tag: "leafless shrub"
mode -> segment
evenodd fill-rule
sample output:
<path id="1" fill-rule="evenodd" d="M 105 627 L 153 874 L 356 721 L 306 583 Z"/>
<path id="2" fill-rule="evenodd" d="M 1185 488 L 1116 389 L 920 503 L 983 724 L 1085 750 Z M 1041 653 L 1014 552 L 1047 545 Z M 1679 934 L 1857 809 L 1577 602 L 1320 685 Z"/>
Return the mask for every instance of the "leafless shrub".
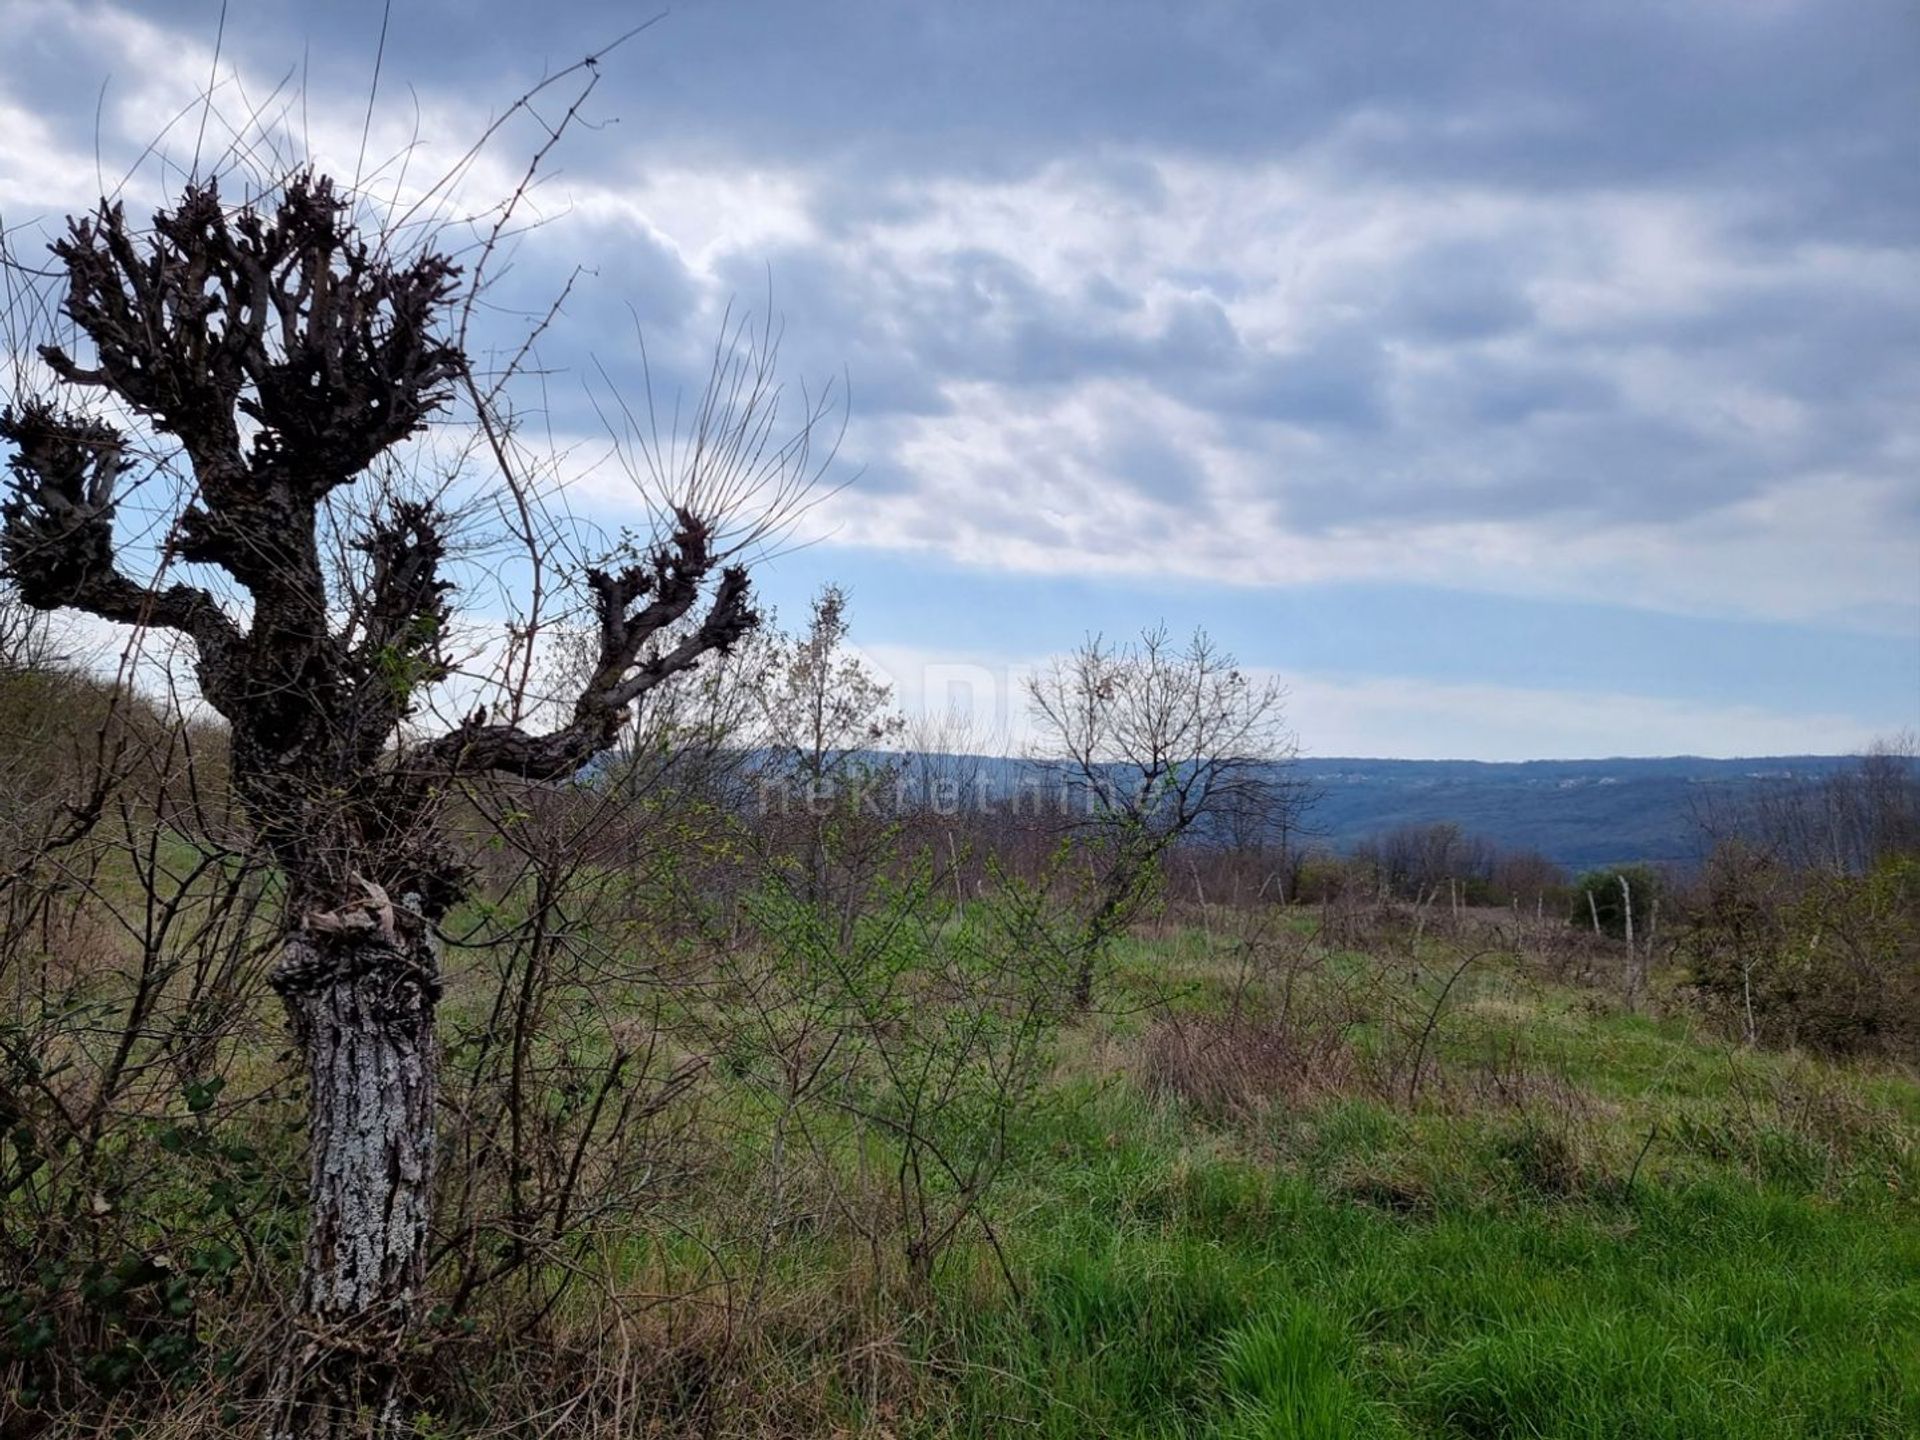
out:
<path id="1" fill-rule="evenodd" d="M 1084 1011 L 1092 1002 L 1095 976 L 1110 940 L 1138 914 L 1160 880 L 1160 866 L 1172 846 L 1204 821 L 1296 808 L 1306 792 L 1279 783 L 1298 746 L 1284 722 L 1284 691 L 1274 680 L 1256 681 L 1201 630 L 1181 647 L 1164 627 L 1144 631 L 1137 643 L 1114 646 L 1096 636 L 1028 682 L 1030 706 L 1040 740 L 1037 756 L 1076 802 L 1078 836 L 1091 881 L 1073 986 L 1073 1002 Z"/>
<path id="2" fill-rule="evenodd" d="M 8 1295 L 10 1343 L 0 1350 L 0 1428 L 23 1433 L 63 1411 L 140 1413 L 175 1387 L 188 1387 L 215 1366 L 246 1372 L 262 1354 L 241 1319 L 248 1311 L 275 1318 L 291 1264 L 283 1220 L 298 1159 L 273 1117 L 286 1100 L 291 1074 L 271 1057 L 259 1016 L 272 879 L 249 851 L 230 846 L 218 818 L 199 809 L 190 729 L 150 715 L 123 737 L 125 763 L 106 779 L 96 822 L 77 835 L 56 834 L 10 876 L 0 964 L 0 1291 Z"/>
<path id="3" fill-rule="evenodd" d="M 1237 1121 L 1255 1118 L 1275 1103 L 1292 1103 L 1366 1090 L 1364 1068 L 1337 1028 L 1286 1023 L 1272 1017 L 1200 1016 L 1156 1019 L 1140 1044 L 1140 1077 L 1151 1093 L 1176 1097 L 1196 1113 L 1214 1120 Z"/>

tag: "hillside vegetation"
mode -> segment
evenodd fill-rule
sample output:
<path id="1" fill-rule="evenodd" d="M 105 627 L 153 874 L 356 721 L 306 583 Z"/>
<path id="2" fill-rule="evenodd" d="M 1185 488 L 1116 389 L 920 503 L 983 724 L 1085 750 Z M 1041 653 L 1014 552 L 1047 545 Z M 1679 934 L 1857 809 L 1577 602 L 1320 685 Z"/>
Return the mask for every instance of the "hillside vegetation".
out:
<path id="1" fill-rule="evenodd" d="M 1050 922 L 1016 900 L 948 901 L 933 871 L 878 884 L 848 930 L 774 891 L 748 897 L 726 930 L 665 924 L 646 900 L 678 883 L 659 869 L 612 864 L 601 855 L 522 871 L 462 916 L 448 980 L 446 1146 L 431 1318 L 413 1359 L 408 1428 L 419 1435 L 1051 1436 L 1900 1436 L 1920 1431 L 1920 1084 L 1903 1064 L 1747 1048 L 1708 1027 L 1671 971 L 1629 1009 L 1628 958 L 1617 943 L 1479 914 L 1428 916 L 1405 906 L 1179 906 L 1138 922 L 1116 946 L 1099 1007 L 1077 1021 L 1020 1009 L 1012 989 Z M 43 911 L 8 972 L 4 1323 L 10 1434 L 251 1434 L 298 1246 L 299 1077 L 262 990 L 243 977 L 245 907 L 270 902 L 271 881 L 232 856 L 133 831 L 99 854 L 86 905 Z M 182 960 L 151 986 L 128 940 L 148 935 L 144 867 L 180 902 L 177 925 L 150 948 Z M 578 820 L 537 804 L 506 829 L 532 855 L 579 856 Z M 96 1138 L 58 1140 L 55 1102 L 75 1121 L 119 1062 Z M 132 1042 L 117 1025 L 144 1002 L 149 1018 Z M 232 955 L 225 981 L 190 971 Z M 188 995 L 220 1024 L 196 1032 Z"/>

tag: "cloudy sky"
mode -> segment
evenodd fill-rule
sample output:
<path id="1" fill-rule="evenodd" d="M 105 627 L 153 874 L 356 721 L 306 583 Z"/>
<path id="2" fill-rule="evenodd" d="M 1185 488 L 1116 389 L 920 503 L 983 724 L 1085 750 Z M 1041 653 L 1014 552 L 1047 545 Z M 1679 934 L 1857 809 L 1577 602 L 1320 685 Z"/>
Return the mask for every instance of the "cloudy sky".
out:
<path id="1" fill-rule="evenodd" d="M 913 706 L 965 698 L 1017 731 L 1019 671 L 1089 633 L 1203 625 L 1253 666 L 1285 675 L 1300 736 L 1311 753 L 1487 757 L 1841 751 L 1920 721 L 1920 12 L 1910 0 L 1272 3 L 832 3 L 686 0 L 615 53 L 535 197 L 544 225 L 520 240 L 491 322 L 501 343 L 581 266 L 566 312 L 543 339 L 537 408 L 556 437 L 591 433 L 590 374 L 637 383 L 636 323 L 662 375 L 694 365 L 729 306 L 777 310 L 792 376 L 851 384 L 841 493 L 806 519 L 807 544 L 769 565 L 763 584 L 790 618 L 822 579 L 852 590 L 856 635 Z M 516 95 L 651 13 L 633 5 L 472 0 L 236 2 L 222 27 L 219 1 L 0 4 L 0 223 L 30 230 L 115 183 L 157 133 L 176 162 L 211 143 L 193 99 L 218 77 L 212 143 L 255 107 L 333 167 L 400 194 L 448 166 Z M 521 125 L 484 156 L 465 194 L 501 187 L 538 137 Z M 578 507 L 611 528 L 637 503 L 615 474 L 582 476 Z"/>

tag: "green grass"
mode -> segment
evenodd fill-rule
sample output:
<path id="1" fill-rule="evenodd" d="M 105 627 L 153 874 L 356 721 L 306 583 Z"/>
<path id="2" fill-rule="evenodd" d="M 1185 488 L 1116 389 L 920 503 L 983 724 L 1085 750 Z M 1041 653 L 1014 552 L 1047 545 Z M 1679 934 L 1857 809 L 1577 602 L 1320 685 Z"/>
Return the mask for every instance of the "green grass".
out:
<path id="1" fill-rule="evenodd" d="M 1920 1230 L 1742 1180 L 1647 1184 L 1605 1202 L 1549 1203 L 1477 1158 L 1437 1164 L 1461 1181 L 1423 1213 L 1400 1215 L 1339 1193 L 1314 1171 L 1357 1149 L 1366 1162 L 1420 1137 L 1347 1108 L 1322 1128 L 1311 1166 L 1253 1165 L 1194 1139 L 1174 1115 L 1113 1092 L 1084 1114 L 1068 1155 L 1028 1178 L 1031 1206 L 1006 1237 L 1025 1280 L 1025 1298 L 982 1310 L 971 1293 L 946 1297 L 964 1337 L 955 1399 L 916 1433 L 1153 1436 L 1896 1436 L 1920 1433 Z"/>
<path id="2" fill-rule="evenodd" d="M 1000 1234 L 1024 1293 L 984 1284 L 981 1256 L 951 1263 L 924 1329 L 927 1362 L 944 1380 L 903 1433 L 928 1436 L 1507 1437 L 1892 1437 L 1920 1435 L 1920 1180 L 1913 1135 L 1914 1078 L 1890 1066 L 1845 1070 L 1803 1057 L 1737 1052 L 1679 1020 L 1647 1020 L 1495 969 L 1454 996 L 1440 1028 L 1444 1074 L 1458 1082 L 1489 1050 L 1558 1078 L 1557 1107 L 1545 1114 L 1478 1105 L 1440 1093 L 1416 1106 L 1365 1096 L 1324 1096 L 1213 1124 L 1113 1073 L 1096 1080 L 1069 1058 L 1053 1104 L 1021 1140 L 1025 1162 L 1001 1206 Z"/>
<path id="3" fill-rule="evenodd" d="M 945 1257 L 925 1294 L 877 1259 L 898 1237 L 858 1235 L 828 1201 L 888 1175 L 887 1143 L 835 1110 L 811 1118 L 812 1153 L 793 1143 L 787 1225 L 765 1266 L 767 1303 L 743 1334 L 699 1350 L 718 1329 L 715 1275 L 728 1272 L 735 1301 L 754 1268 L 773 1107 L 743 1068 L 717 1063 L 702 1084 L 688 1187 L 600 1257 L 608 1287 L 669 1298 L 644 1310 L 667 1362 L 643 1375 L 635 1405 L 677 1424 L 676 1344 L 696 1380 L 714 1354 L 741 1378 L 717 1433 L 979 1437 L 1217 1437 L 1221 1440 L 1603 1440 L 1920 1437 L 1920 1083 L 1910 1069 L 1730 1047 L 1667 1003 L 1653 1017 L 1493 958 L 1461 977 L 1435 1016 L 1417 1094 L 1404 1067 L 1451 968 L 1437 951 L 1413 964 L 1358 955 L 1330 956 L 1295 987 L 1302 1016 L 1363 993 L 1350 1071 L 1222 1110 L 1151 1089 L 1144 1058 L 1165 1012 L 1218 1022 L 1234 990 L 1223 948 L 1192 932 L 1121 946 L 1112 1010 L 1065 1032 L 1050 1082 L 1008 1135 L 1010 1162 L 986 1212 L 1017 1289 L 977 1230 Z M 491 1403 L 488 1354 L 467 1350 L 475 1404 Z M 577 1340 L 584 1354 L 605 1341 L 583 1297 Z M 442 1017 L 450 1036 L 478 1002 L 456 990 Z"/>

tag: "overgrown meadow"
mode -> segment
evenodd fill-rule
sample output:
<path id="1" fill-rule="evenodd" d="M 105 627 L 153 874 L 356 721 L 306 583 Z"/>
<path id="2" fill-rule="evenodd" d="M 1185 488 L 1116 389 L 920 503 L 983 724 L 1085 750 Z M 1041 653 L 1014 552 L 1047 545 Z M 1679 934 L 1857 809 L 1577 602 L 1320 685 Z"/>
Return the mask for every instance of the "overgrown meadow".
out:
<path id="1" fill-rule="evenodd" d="M 465 813 L 477 893 L 445 926 L 444 1064 L 431 1295 L 405 1366 L 407 1426 L 419 1436 L 1901 1436 L 1920 1432 L 1920 1082 L 1902 1058 L 1751 1044 L 1702 1004 L 1680 951 L 1651 962 L 1550 912 L 1405 902 L 1358 888 L 1286 905 L 1248 885 L 1176 886 L 1174 864 L 1103 951 L 1093 1005 L 1068 998 L 1098 868 L 1073 836 L 993 852 L 940 817 L 868 819 L 857 805 L 750 829 L 654 772 L 591 787 L 475 792 Z M 300 1259 L 304 1129 L 299 1063 L 259 969 L 277 883 L 204 809 L 185 763 L 207 737 L 165 726 L 130 735 L 116 783 L 137 793 L 80 837 L 57 810 L 6 891 L 0 1311 L 8 1435 L 256 1434 Z"/>

